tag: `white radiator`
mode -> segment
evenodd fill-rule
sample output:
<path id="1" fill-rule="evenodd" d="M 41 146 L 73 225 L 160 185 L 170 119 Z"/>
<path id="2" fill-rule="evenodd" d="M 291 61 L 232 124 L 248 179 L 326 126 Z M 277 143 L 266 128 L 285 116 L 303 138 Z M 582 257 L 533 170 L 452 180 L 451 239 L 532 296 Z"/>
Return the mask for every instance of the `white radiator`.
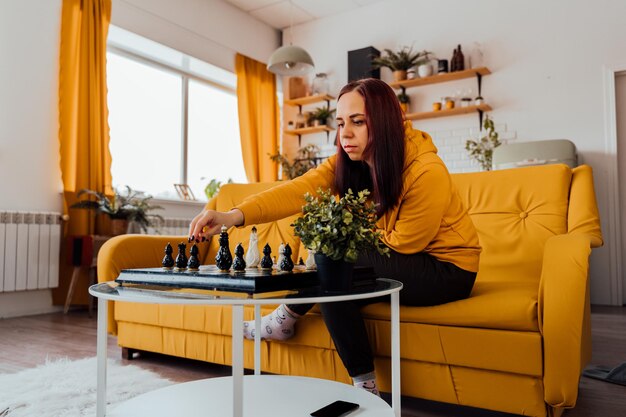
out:
<path id="1" fill-rule="evenodd" d="M 5 292 L 52 288 L 58 287 L 61 234 L 60 214 L 45 212 L 16 212 L 0 211 L 0 292 Z"/>
<path id="2" fill-rule="evenodd" d="M 147 234 L 176 235 L 185 236 L 189 233 L 189 226 L 192 219 L 182 218 L 165 218 L 163 222 L 157 220 L 157 225 L 158 229 L 150 227 L 148 229 Z"/>

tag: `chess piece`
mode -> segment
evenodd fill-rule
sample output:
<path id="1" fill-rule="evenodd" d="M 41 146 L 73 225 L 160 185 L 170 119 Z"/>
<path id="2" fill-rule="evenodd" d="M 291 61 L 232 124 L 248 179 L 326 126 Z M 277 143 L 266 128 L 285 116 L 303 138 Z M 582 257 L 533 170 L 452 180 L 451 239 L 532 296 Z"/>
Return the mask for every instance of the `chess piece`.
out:
<path id="1" fill-rule="evenodd" d="M 311 249 L 308 249 L 308 256 L 305 264 L 306 270 L 314 270 L 316 269 L 315 256 L 316 251 Z"/>
<path id="2" fill-rule="evenodd" d="M 257 267 L 260 261 L 260 254 L 258 246 L 258 240 L 257 231 L 256 227 L 253 227 L 251 232 L 248 250 L 245 257 L 245 261 L 248 267 L 252 268 Z"/>
<path id="3" fill-rule="evenodd" d="M 172 269 L 175 263 L 173 256 L 172 258 L 173 249 L 169 241 L 164 250 L 165 255 L 162 261 L 162 265 L 164 269 Z"/>
<path id="4" fill-rule="evenodd" d="M 238 272 L 242 272 L 245 271 L 246 266 L 246 262 L 243 257 L 244 253 L 244 251 L 243 247 L 241 243 L 239 243 L 236 248 L 235 251 L 235 258 L 233 264 L 233 269 Z"/>
<path id="5" fill-rule="evenodd" d="M 231 266 L 233 261 L 232 256 L 230 252 L 229 245 L 229 240 L 226 226 L 224 224 L 221 229 L 219 240 L 219 249 L 215 259 L 218 269 L 222 271 L 228 271 Z"/>
<path id="6" fill-rule="evenodd" d="M 269 244 L 266 244 L 263 249 L 263 253 L 264 255 L 260 262 L 260 265 L 259 265 L 261 269 L 268 270 L 272 268 L 273 264 L 273 262 L 270 256 L 271 252 L 271 248 L 270 248 Z"/>
<path id="7" fill-rule="evenodd" d="M 199 249 L 198 248 L 196 244 L 193 244 L 193 245 L 190 250 L 190 256 L 187 265 L 189 270 L 192 271 L 197 271 L 199 270 L 200 262 L 198 258 Z"/>
<path id="8" fill-rule="evenodd" d="M 282 243 L 279 245 L 278 254 L 278 260 L 274 262 L 279 269 L 282 262 L 284 257 L 285 245 L 286 244 Z"/>
<path id="9" fill-rule="evenodd" d="M 292 250 L 288 243 L 287 243 L 285 247 L 284 246 L 283 258 L 279 265 L 280 266 L 280 270 L 289 272 L 293 270 L 294 266 L 294 262 L 291 258 L 292 252 Z"/>
<path id="10" fill-rule="evenodd" d="M 302 257 L 300 257 L 298 262 L 298 266 L 305 266 L 305 265 L 304 261 Z"/>
<path id="11" fill-rule="evenodd" d="M 186 244 L 182 243 L 178 243 L 178 254 L 176 258 L 175 264 L 177 269 L 182 270 L 186 269 L 187 267 L 188 260 L 186 254 Z"/>

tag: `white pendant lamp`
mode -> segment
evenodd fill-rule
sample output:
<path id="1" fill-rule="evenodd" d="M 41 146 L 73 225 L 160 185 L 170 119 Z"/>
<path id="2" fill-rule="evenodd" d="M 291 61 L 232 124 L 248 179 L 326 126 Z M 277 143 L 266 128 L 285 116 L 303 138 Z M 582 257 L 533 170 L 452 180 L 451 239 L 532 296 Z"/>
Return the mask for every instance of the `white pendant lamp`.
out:
<path id="1" fill-rule="evenodd" d="M 310 55 L 302 47 L 292 46 L 293 6 L 290 0 L 290 44 L 279 48 L 273 52 L 269 59 L 267 66 L 268 71 L 279 75 L 294 76 L 307 74 L 314 69 L 314 64 Z"/>

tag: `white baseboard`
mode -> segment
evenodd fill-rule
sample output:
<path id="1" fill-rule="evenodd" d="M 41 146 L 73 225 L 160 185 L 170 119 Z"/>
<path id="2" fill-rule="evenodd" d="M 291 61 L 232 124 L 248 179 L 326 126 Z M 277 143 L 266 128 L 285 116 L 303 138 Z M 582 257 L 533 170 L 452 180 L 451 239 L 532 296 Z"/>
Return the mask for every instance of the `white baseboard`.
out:
<path id="1" fill-rule="evenodd" d="M 62 311 L 62 307 L 53 305 L 51 291 L 50 289 L 42 289 L 42 290 L 7 292 L 0 293 L 0 319 L 5 318 L 51 313 L 55 312 Z"/>

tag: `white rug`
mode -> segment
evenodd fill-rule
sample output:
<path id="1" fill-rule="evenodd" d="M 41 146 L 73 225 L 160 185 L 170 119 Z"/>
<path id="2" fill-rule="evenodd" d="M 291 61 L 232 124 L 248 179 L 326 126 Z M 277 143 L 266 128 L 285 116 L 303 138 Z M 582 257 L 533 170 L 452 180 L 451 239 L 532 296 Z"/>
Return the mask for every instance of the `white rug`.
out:
<path id="1" fill-rule="evenodd" d="M 95 416 L 96 404 L 96 358 L 88 358 L 71 362 L 65 359 L 47 363 L 38 367 L 10 374 L 0 374 L 0 417 L 64 417 Z M 107 366 L 107 404 L 113 405 L 149 391 L 172 384 L 169 380 L 163 379 L 157 374 L 132 365 L 122 365 L 117 361 L 109 360 Z"/>

